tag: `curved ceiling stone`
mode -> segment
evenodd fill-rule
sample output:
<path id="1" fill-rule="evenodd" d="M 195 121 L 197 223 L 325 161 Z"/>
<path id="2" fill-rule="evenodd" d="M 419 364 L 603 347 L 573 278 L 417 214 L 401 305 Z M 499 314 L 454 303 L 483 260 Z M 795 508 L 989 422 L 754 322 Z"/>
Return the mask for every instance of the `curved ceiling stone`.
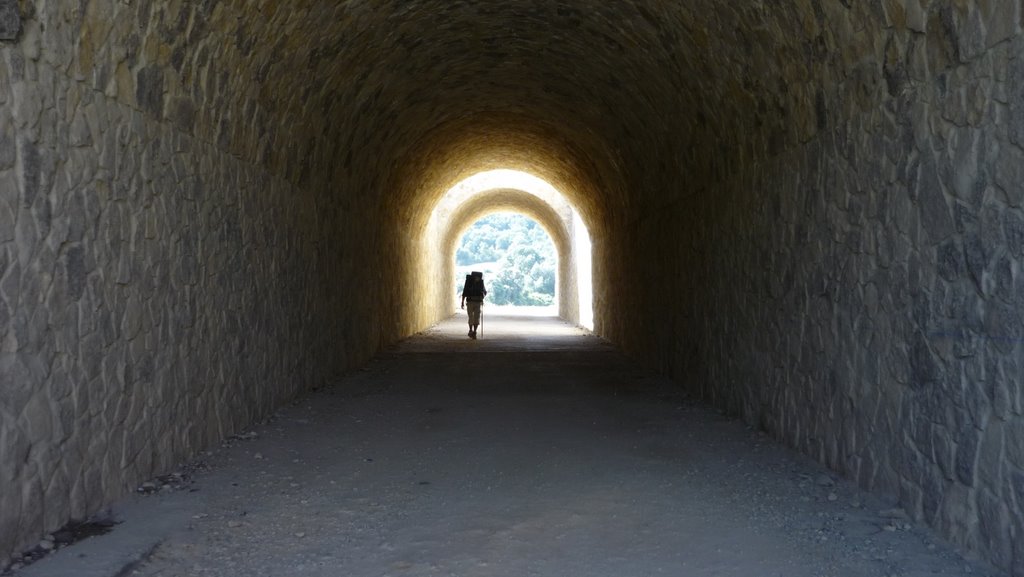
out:
<path id="1" fill-rule="evenodd" d="M 651 176 L 671 166 L 702 178 L 724 174 L 727 167 L 780 149 L 813 133 L 823 112 L 811 78 L 840 74 L 874 46 L 869 42 L 848 42 L 864 30 L 829 29 L 830 16 L 819 2 L 729 4 L 705 0 L 676 5 L 653 2 L 577 4 L 518 0 L 498 4 L 436 0 L 344 2 L 205 2 L 90 3 L 83 14 L 68 6 L 62 27 L 77 22 L 85 31 L 77 48 L 77 70 L 104 89 L 210 142 L 268 166 L 296 182 L 328 178 L 340 203 L 399 210 L 408 223 L 459 177 L 493 166 L 530 171 L 564 189 L 590 222 L 607 222 L 611 213 L 624 218 L 637 197 L 666 187 Z M 830 10 L 869 11 L 827 3 Z M 838 23 L 857 22 L 860 17 L 845 16 Z M 843 42 L 859 48 L 831 49 Z"/>
<path id="2" fill-rule="evenodd" d="M 521 214 L 534 220 L 543 227 L 550 237 L 560 257 L 566 256 L 571 242 L 568 224 L 572 218 L 571 214 L 559 214 L 556 209 L 535 195 L 520 190 L 510 189 L 496 189 L 478 194 L 465 202 L 450 216 L 442 245 L 448 253 L 454 252 L 456 245 L 460 238 L 475 221 L 495 212 L 511 212 Z"/>

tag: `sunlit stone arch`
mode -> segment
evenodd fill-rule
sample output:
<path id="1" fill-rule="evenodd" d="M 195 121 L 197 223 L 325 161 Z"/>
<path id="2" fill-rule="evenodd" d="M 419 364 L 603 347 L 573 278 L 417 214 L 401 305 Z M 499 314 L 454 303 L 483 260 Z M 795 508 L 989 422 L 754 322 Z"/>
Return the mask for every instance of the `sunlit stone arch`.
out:
<path id="1" fill-rule="evenodd" d="M 455 301 L 450 293 L 450 280 L 454 274 L 454 249 L 459 237 L 476 220 L 494 212 L 505 211 L 520 213 L 535 219 L 550 235 L 559 256 L 557 288 L 559 316 L 571 322 L 591 325 L 592 314 L 589 308 L 591 300 L 589 280 L 583 287 L 578 281 L 580 276 L 590 279 L 590 252 L 589 237 L 581 217 L 559 191 L 546 181 L 524 172 L 512 170 L 495 170 L 478 173 L 455 184 L 438 200 L 423 231 L 420 255 L 415 264 L 421 288 L 419 292 L 430 295 L 419 305 L 431 309 L 421 311 L 431 323 L 454 313 Z M 582 299 L 588 309 L 581 314 L 581 290 L 586 293 Z"/>
<path id="2" fill-rule="evenodd" d="M 572 209 L 566 205 L 559 210 L 547 202 L 527 192 L 511 189 L 496 189 L 479 194 L 464 203 L 449 217 L 447 230 L 442 240 L 443 254 L 450 256 L 444 262 L 445 278 L 454 278 L 454 254 L 459 240 L 474 223 L 485 216 L 499 212 L 510 212 L 520 214 L 533 219 L 547 232 L 555 247 L 558 258 L 556 289 L 559 316 L 579 322 L 577 287 L 571 230 L 572 226 Z"/>

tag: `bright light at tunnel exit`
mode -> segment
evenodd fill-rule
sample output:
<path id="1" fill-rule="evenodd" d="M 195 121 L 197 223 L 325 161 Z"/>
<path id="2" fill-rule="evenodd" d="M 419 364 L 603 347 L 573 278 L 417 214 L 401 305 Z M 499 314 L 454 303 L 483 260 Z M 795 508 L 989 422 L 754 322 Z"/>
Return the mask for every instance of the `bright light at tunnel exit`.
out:
<path id="1" fill-rule="evenodd" d="M 461 292 L 465 278 L 473 270 L 482 271 L 488 281 L 489 299 L 493 305 L 528 308 L 536 311 L 554 308 L 556 293 L 556 271 L 559 265 L 556 248 L 548 230 L 527 215 L 514 212 L 499 211 L 480 218 L 470 226 L 457 243 L 455 257 L 455 292 Z"/>
<path id="2" fill-rule="evenodd" d="M 520 190 L 531 193 L 544 199 L 549 196 L 563 198 L 561 194 L 551 185 L 542 179 L 525 172 L 503 169 L 481 172 L 465 179 L 451 188 L 445 196 L 463 194 L 470 195 L 489 190 L 504 188 Z"/>
<path id="3" fill-rule="evenodd" d="M 505 169 L 479 172 L 461 181 L 448 190 L 435 209 L 450 213 L 456 208 L 476 196 L 491 191 L 502 189 L 518 190 L 531 194 L 555 209 L 561 206 L 567 206 L 571 211 L 571 219 L 568 223 L 574 269 L 579 310 L 579 325 L 589 329 L 594 328 L 591 243 L 589 232 L 584 222 L 576 210 L 554 186 L 544 180 L 525 172 Z M 568 255 L 560 254 L 558 258 L 564 258 Z"/>
<path id="4" fill-rule="evenodd" d="M 592 246 L 588 230 L 578 213 L 574 209 L 573 214 L 574 228 L 574 242 L 577 252 L 577 284 L 579 288 L 579 297 L 580 325 L 592 330 L 594 326 L 592 282 Z"/>

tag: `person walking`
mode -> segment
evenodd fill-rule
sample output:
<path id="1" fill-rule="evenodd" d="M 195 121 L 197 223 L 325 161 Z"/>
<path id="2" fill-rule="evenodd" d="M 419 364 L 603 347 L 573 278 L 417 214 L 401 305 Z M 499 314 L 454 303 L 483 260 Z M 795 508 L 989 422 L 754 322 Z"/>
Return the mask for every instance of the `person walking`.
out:
<path id="1" fill-rule="evenodd" d="M 477 339 L 477 331 L 481 321 L 481 309 L 483 300 L 487 293 L 484 283 L 482 272 L 474 271 L 467 275 L 462 294 L 460 308 L 467 309 L 468 317 L 469 331 L 468 336 L 473 339 Z"/>

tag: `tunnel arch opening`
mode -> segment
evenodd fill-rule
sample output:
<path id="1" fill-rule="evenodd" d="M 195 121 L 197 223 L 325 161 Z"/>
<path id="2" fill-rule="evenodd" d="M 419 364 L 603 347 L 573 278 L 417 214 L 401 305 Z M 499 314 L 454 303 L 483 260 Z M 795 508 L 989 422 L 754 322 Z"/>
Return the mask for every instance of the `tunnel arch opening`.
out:
<path id="1" fill-rule="evenodd" d="M 558 316 L 570 322 L 593 328 L 592 295 L 589 234 L 581 216 L 559 191 L 542 179 L 524 172 L 504 169 L 480 172 L 455 184 L 436 202 L 424 231 L 422 258 L 418 261 L 427 278 L 454 279 L 455 275 L 454 252 L 459 239 L 475 222 L 488 215 L 500 212 L 509 212 L 523 215 L 536 221 L 552 239 L 557 257 L 556 284 L 556 300 Z M 432 302 L 436 315 L 435 322 L 455 313 L 455 303 L 445 285 L 435 296 Z M 587 283 L 580 284 L 580 278 L 587 279 Z"/>

